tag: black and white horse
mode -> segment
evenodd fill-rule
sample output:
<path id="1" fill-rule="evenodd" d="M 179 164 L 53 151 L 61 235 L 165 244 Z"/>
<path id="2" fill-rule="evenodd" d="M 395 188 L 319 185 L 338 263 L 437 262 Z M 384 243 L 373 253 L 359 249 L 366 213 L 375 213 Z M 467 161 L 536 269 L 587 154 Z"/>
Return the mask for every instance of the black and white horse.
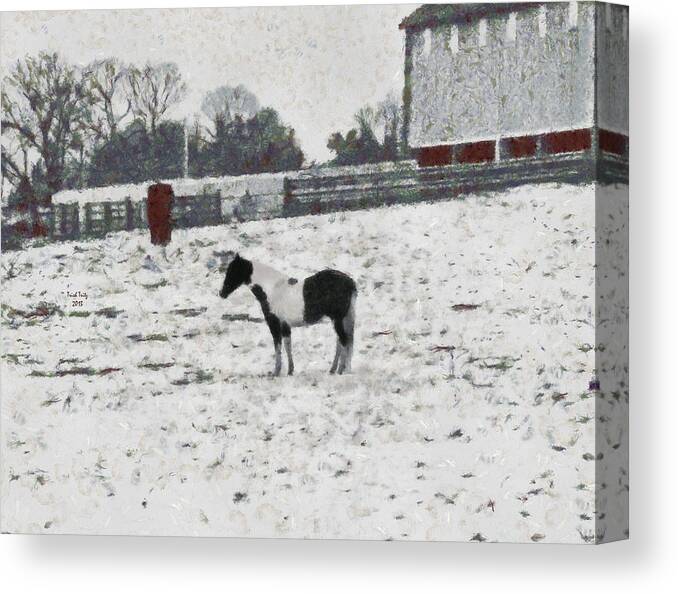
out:
<path id="1" fill-rule="evenodd" d="M 275 349 L 275 359 L 274 376 L 280 375 L 282 364 L 281 343 L 284 343 L 288 361 L 288 373 L 292 376 L 294 369 L 291 342 L 291 328 L 315 324 L 327 317 L 332 321 L 337 335 L 336 350 L 330 373 L 350 372 L 354 340 L 356 285 L 352 278 L 342 272 L 327 269 L 308 277 L 302 283 L 265 265 L 245 259 L 236 254 L 228 266 L 220 296 L 225 299 L 242 285 L 248 286 L 258 301 L 272 335 Z"/>

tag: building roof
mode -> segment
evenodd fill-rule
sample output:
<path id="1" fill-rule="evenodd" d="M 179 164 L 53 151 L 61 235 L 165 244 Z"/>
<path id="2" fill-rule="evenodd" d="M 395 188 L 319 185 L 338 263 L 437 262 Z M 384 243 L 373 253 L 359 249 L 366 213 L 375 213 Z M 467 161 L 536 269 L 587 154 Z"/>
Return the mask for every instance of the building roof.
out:
<path id="1" fill-rule="evenodd" d="M 468 22 L 489 16 L 538 7 L 541 3 L 535 2 L 513 2 L 509 3 L 470 3 L 448 4 L 424 4 L 400 22 L 399 29 L 425 29 L 444 24 L 448 24 Z"/>

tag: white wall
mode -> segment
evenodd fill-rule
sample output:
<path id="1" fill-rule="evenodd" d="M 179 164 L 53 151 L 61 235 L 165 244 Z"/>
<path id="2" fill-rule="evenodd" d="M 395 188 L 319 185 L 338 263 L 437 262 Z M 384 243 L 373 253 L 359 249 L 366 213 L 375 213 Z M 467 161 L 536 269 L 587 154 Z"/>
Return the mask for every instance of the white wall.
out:
<path id="1" fill-rule="evenodd" d="M 409 141 L 412 147 L 448 144 L 543 132 L 591 127 L 594 121 L 594 36 L 596 10 L 592 2 L 557 2 L 515 12 L 512 28 L 508 14 L 491 15 L 484 20 L 484 43 L 480 43 L 480 27 L 478 19 L 456 27 L 460 46 L 451 41 L 451 25 L 443 25 L 413 34 L 411 89 L 412 93 Z M 598 117 L 600 127 L 628 135 L 628 101 L 622 91 L 628 86 L 628 11 L 622 7 L 599 5 L 597 17 L 598 34 L 597 51 Z"/>
<path id="2" fill-rule="evenodd" d="M 447 47 L 451 26 L 443 25 L 427 30 L 431 40 L 431 48 L 427 55 L 424 42 L 425 32 L 414 33 L 411 85 L 412 93 L 409 144 L 416 147 L 491 139 L 497 136 L 510 136 L 591 127 L 594 119 L 594 9 L 591 3 L 579 4 L 577 27 L 570 27 L 568 3 L 546 4 L 544 37 L 539 36 L 539 6 L 513 13 L 514 22 L 508 14 L 490 15 L 487 19 L 486 45 L 479 46 L 479 20 L 458 26 L 460 45 L 459 51 L 453 52 Z"/>
<path id="3" fill-rule="evenodd" d="M 608 5 L 599 5 L 597 22 L 598 32 L 598 41 L 597 52 L 598 56 L 597 113 L 599 127 L 624 134 L 628 134 L 629 105 L 628 100 L 619 90 L 628 88 L 629 79 L 628 70 L 628 60 L 629 42 L 628 37 L 629 11 L 618 6 Z"/>
<path id="4" fill-rule="evenodd" d="M 5 592 L 76 593 L 160 592 L 164 594 L 216 592 L 263 592 L 313 594 L 377 592 L 402 593 L 467 592 L 498 592 L 502 594 L 597 592 L 675 592 L 676 582 L 677 521 L 676 424 L 678 417 L 675 334 L 678 318 L 675 297 L 678 287 L 675 262 L 677 210 L 672 132 L 678 128 L 675 100 L 678 85 L 672 75 L 678 50 L 674 26 L 678 19 L 678 5 L 672 0 L 631 0 L 632 135 L 631 216 L 631 390 L 632 394 L 631 497 L 631 541 L 595 548 L 536 545 L 532 546 L 448 544 L 206 540 L 133 538 L 0 537 L 0 584 Z M 105 6 L 204 5 L 204 0 L 113 0 Z M 44 0 L 7 0 L 4 9 L 19 9 L 54 7 Z M 92 8 L 92 1 L 71 0 L 61 6 Z"/>

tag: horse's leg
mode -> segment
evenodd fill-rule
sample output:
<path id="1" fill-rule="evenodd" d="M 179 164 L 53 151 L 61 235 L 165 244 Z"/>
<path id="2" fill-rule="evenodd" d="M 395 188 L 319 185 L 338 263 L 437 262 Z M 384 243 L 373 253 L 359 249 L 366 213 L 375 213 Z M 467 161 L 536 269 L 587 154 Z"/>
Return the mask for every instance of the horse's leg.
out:
<path id="1" fill-rule="evenodd" d="M 339 339 L 340 338 L 337 338 L 336 343 L 336 347 L 334 359 L 332 365 L 330 369 L 330 374 L 334 374 L 336 372 L 338 363 L 339 361 L 341 350 L 341 343 Z"/>
<path id="2" fill-rule="evenodd" d="M 344 318 L 342 322 L 346 336 L 346 351 L 344 363 L 344 372 L 351 373 L 351 364 L 353 352 L 355 319 L 354 297 L 351 301 L 351 305 L 347 314 Z"/>
<path id="3" fill-rule="evenodd" d="M 334 321 L 334 327 L 338 337 L 339 357 L 337 372 L 340 376 L 345 371 L 346 363 L 348 339 L 342 319 L 336 318 Z"/>
<path id="4" fill-rule="evenodd" d="M 288 375 L 293 375 L 294 370 L 294 366 L 292 353 L 291 336 L 291 329 L 289 325 L 284 321 L 281 325 L 281 333 L 283 338 L 283 342 L 287 356 L 288 366 Z"/>
<path id="5" fill-rule="evenodd" d="M 282 364 L 281 343 L 282 335 L 281 325 L 279 319 L 274 315 L 269 315 L 265 317 L 273 338 L 275 353 L 275 365 L 273 375 L 275 376 L 279 376 L 281 372 Z"/>

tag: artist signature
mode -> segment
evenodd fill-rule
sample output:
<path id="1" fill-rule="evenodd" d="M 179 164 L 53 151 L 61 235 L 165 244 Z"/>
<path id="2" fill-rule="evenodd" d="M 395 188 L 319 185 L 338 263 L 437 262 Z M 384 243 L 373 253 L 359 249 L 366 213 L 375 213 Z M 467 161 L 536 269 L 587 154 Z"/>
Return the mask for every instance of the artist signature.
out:
<path id="1" fill-rule="evenodd" d="M 75 291 L 66 291 L 66 295 L 70 301 L 72 307 L 83 307 L 88 297 L 87 293 L 83 291 L 77 290 Z"/>

